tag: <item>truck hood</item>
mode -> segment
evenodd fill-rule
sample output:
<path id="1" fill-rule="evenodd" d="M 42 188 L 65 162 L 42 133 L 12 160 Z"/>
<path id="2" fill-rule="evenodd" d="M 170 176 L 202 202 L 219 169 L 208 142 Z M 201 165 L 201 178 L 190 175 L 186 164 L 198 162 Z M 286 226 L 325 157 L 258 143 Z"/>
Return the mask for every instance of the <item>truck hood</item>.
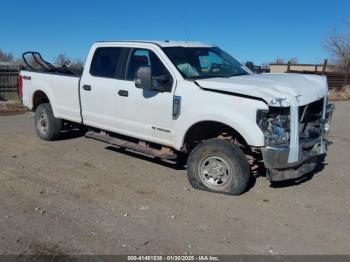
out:
<path id="1" fill-rule="evenodd" d="M 269 105 L 274 106 L 287 107 L 294 103 L 294 106 L 300 106 L 305 105 L 322 98 L 326 96 L 328 92 L 328 89 L 326 77 L 314 75 L 282 73 L 280 74 L 262 74 L 238 76 L 227 78 L 215 78 L 196 80 L 196 81 L 204 90 L 220 92 L 224 92 L 252 97 L 262 99 Z"/>

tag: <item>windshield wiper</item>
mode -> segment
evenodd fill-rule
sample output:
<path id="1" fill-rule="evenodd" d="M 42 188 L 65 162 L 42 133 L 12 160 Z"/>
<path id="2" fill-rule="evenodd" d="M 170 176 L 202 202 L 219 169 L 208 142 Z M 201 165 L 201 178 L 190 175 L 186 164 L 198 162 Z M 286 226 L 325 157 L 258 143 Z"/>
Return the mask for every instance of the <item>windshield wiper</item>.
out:
<path id="1" fill-rule="evenodd" d="M 248 75 L 248 73 L 242 73 L 238 74 L 233 74 L 225 77 L 233 77 L 237 76 Z"/>
<path id="2" fill-rule="evenodd" d="M 246 75 L 248 74 L 246 73 L 242 73 L 238 74 L 224 75 L 211 75 L 199 76 L 201 75 L 197 76 L 192 76 L 186 78 L 188 79 L 195 79 L 193 80 L 199 79 L 216 78 L 228 78 L 237 76 Z"/>
<path id="3" fill-rule="evenodd" d="M 228 76 L 220 75 L 207 75 L 205 76 L 191 76 L 186 78 L 191 79 L 196 79 L 194 80 L 199 79 L 214 78 L 219 78 L 223 77 L 223 78 Z"/>
<path id="4" fill-rule="evenodd" d="M 186 78 L 189 79 L 195 79 L 193 80 L 200 79 L 211 78 L 211 76 L 190 76 Z"/>

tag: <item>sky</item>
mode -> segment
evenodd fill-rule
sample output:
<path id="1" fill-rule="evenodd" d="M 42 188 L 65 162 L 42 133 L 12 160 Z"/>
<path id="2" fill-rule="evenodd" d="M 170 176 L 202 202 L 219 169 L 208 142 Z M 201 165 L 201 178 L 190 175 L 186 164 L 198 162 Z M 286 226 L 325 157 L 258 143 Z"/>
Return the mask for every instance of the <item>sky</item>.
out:
<path id="1" fill-rule="evenodd" d="M 88 0 L 26 1 L 17 0 L 11 1 L 2 1 L 0 8 L 0 49 L 6 52 L 11 52 L 17 57 L 28 50 L 41 52 L 44 58 L 51 61 L 60 53 L 64 53 L 70 57 L 85 60 L 90 47 L 95 41 L 108 40 L 178 40 L 201 41 L 219 46 L 240 61 L 252 61 L 257 64 L 274 61 L 278 57 L 286 59 L 297 57 L 300 63 L 321 63 L 328 55 L 323 47 L 322 42 L 333 29 L 343 33 L 350 28 L 346 25 L 346 21 L 350 22 L 350 0 L 317 1 L 309 0 L 276 1 L 270 0 L 258 1 L 254 0 L 242 1 L 199 1 L 189 0 L 155 1 L 151 0 L 141 1 L 130 0 L 126 1 L 101 0 L 97 1 Z"/>

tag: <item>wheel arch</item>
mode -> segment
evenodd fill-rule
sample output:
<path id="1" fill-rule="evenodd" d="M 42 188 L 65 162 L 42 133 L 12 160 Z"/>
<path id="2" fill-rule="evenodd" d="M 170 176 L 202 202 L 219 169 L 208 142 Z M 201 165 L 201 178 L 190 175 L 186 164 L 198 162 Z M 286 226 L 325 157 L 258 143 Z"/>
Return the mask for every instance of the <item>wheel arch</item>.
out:
<path id="1" fill-rule="evenodd" d="M 189 152 L 201 141 L 213 138 L 221 138 L 234 141 L 235 142 L 246 148 L 249 148 L 249 145 L 246 139 L 237 129 L 226 123 L 220 121 L 212 120 L 203 120 L 192 124 L 187 130 L 183 136 L 181 145 L 181 151 Z"/>
<path id="2" fill-rule="evenodd" d="M 37 107 L 41 104 L 46 103 L 50 103 L 50 101 L 49 97 L 44 91 L 40 90 L 36 90 L 33 94 L 32 99 L 32 111 L 35 111 Z"/>

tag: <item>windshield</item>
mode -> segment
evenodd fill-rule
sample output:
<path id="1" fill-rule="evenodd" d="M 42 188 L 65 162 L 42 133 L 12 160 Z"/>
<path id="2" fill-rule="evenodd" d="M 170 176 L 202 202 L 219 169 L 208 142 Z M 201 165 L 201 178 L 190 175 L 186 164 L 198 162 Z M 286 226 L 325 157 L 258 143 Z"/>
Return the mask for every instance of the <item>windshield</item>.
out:
<path id="1" fill-rule="evenodd" d="M 195 79 L 219 77 L 230 77 L 249 74 L 243 65 L 226 53 L 217 47 L 204 47 L 206 48 L 198 47 L 165 47 L 163 50 L 185 79 Z"/>

